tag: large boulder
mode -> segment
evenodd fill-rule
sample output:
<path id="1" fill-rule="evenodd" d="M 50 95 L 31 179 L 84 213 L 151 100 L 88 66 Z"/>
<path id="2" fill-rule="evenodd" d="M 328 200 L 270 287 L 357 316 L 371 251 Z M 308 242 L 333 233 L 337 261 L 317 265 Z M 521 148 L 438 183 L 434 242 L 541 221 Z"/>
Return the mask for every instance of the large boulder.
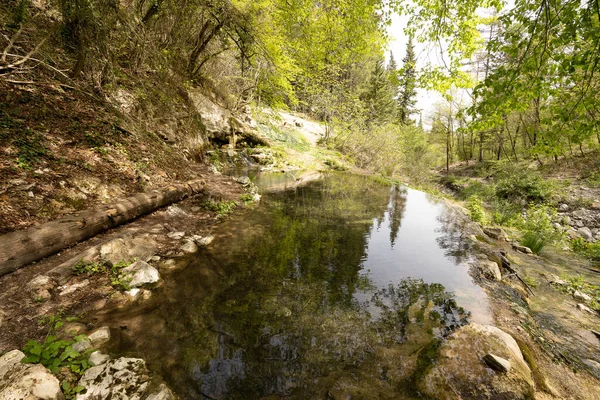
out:
<path id="1" fill-rule="evenodd" d="M 64 397 L 61 391 L 58 379 L 53 375 L 43 366 L 39 364 L 24 364 L 20 362 L 26 356 L 18 350 L 13 350 L 0 357 L 0 399 L 5 400 L 19 400 L 23 399 L 32 400 L 42 399 L 47 400 L 63 400 Z"/>
<path id="2" fill-rule="evenodd" d="M 135 260 L 147 261 L 155 254 L 157 247 L 157 242 L 148 235 L 134 238 L 118 238 L 110 241 L 100 246 L 99 257 L 106 261 L 111 265 L 115 265 L 121 262 L 131 262 Z"/>
<path id="3" fill-rule="evenodd" d="M 106 399 L 119 400 L 139 400 L 145 397 L 149 385 L 150 379 L 149 374 L 144 361 L 141 359 L 122 357 L 88 369 L 80 379 L 79 384 L 87 389 L 85 393 L 77 395 L 77 400 L 102 400 Z"/>
<path id="4" fill-rule="evenodd" d="M 427 396 L 441 400 L 463 398 L 492 399 L 522 399 L 531 398 L 534 391 L 534 384 L 529 367 L 526 363 L 515 339 L 507 333 L 493 326 L 470 324 L 461 328 L 448 337 L 439 349 L 439 356 L 433 366 L 426 370 L 418 385 L 419 390 Z M 491 362 L 492 357 L 496 362 Z"/>

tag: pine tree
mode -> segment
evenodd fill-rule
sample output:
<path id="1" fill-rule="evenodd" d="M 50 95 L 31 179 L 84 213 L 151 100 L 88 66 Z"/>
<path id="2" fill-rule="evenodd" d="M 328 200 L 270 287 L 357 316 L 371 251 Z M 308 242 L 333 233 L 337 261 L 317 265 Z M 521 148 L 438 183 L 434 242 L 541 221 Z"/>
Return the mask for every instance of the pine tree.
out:
<path id="1" fill-rule="evenodd" d="M 395 95 L 394 88 L 390 81 L 388 71 L 384 66 L 384 61 L 382 57 L 376 63 L 372 72 L 368 83 L 367 90 L 363 93 L 362 98 L 365 104 L 367 111 L 367 121 L 369 124 L 382 125 L 392 120 L 395 113 L 396 103 L 394 99 Z"/>
<path id="2" fill-rule="evenodd" d="M 407 125 L 411 124 L 410 116 L 418 111 L 415 109 L 417 92 L 416 91 L 417 86 L 416 77 L 416 59 L 414 46 L 412 36 L 409 36 L 409 40 L 407 44 L 407 49 L 405 57 L 403 59 L 403 65 L 400 72 L 399 83 L 400 83 L 398 99 L 398 121 L 402 124 Z"/>

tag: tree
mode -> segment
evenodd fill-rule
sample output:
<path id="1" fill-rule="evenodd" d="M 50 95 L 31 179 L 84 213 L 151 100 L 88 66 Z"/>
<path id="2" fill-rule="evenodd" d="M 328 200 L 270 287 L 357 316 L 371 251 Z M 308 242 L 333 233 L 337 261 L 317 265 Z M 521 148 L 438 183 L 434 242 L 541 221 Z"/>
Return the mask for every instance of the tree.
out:
<path id="1" fill-rule="evenodd" d="M 416 67 L 416 59 L 414 46 L 412 36 L 409 36 L 405 58 L 403 58 L 403 65 L 400 73 L 400 77 L 399 81 L 400 85 L 397 103 L 398 101 L 398 121 L 404 125 L 408 125 L 412 123 L 410 116 L 418 111 L 415 109 L 417 92 L 416 91 L 417 86 Z"/>
<path id="2" fill-rule="evenodd" d="M 374 124 L 377 125 L 382 125 L 392 120 L 395 112 L 395 93 L 394 88 L 390 82 L 388 70 L 384 66 L 384 61 L 381 57 L 375 64 L 368 82 L 367 90 L 363 93 L 362 98 L 365 104 L 366 112 L 366 121 L 368 125 Z"/>

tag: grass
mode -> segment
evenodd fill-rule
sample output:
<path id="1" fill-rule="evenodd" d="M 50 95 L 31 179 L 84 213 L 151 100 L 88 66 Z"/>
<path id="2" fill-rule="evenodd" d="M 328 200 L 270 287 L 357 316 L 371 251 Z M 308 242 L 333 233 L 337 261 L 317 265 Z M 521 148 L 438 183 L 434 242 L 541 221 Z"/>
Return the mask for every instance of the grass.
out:
<path id="1" fill-rule="evenodd" d="M 128 275 L 122 273 L 121 270 L 131 264 L 124 260 L 110 267 L 103 261 L 86 261 L 82 260 L 73 267 L 73 273 L 76 275 L 86 275 L 91 276 L 99 273 L 104 274 L 108 274 L 112 286 L 125 291 L 131 289 L 130 284 L 129 286 L 130 279 Z"/>

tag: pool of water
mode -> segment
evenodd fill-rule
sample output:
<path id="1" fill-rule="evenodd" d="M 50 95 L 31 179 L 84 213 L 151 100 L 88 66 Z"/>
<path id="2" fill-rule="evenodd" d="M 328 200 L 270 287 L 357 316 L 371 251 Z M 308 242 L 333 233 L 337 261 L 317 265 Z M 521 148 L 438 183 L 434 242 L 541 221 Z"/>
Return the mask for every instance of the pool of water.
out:
<path id="1" fill-rule="evenodd" d="M 460 220 L 451 209 L 422 192 L 399 186 L 384 185 L 368 177 L 347 174 L 303 175 L 266 174 L 252 177 L 264 195 L 259 206 L 238 213 L 215 228 L 215 242 L 187 261 L 187 266 L 166 277 L 164 285 L 155 291 L 152 306 L 140 310 L 120 312 L 112 316 L 128 328 L 122 332 L 117 352 L 145 357 L 152 369 L 161 375 L 180 396 L 187 399 L 324 398 L 419 398 L 416 382 L 421 372 L 435 360 L 435 350 L 443 337 L 469 321 L 490 323 L 485 294 L 468 275 L 468 243 L 463 238 Z"/>

